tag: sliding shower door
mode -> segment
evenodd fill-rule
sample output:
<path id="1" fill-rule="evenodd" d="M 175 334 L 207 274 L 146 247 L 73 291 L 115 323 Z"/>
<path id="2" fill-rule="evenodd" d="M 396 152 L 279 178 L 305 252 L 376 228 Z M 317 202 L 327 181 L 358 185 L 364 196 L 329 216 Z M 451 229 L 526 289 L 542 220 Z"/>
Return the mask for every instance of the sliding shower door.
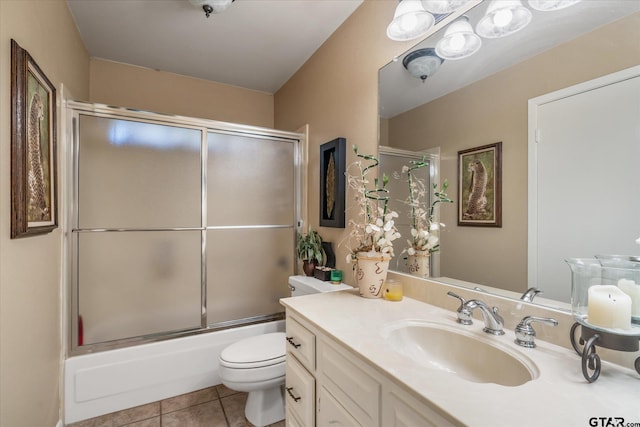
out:
<path id="1" fill-rule="evenodd" d="M 283 316 L 278 300 L 288 294 L 287 278 L 295 271 L 295 226 L 299 209 L 296 198 L 298 174 L 299 142 L 298 135 L 219 123 L 175 118 L 170 122 L 164 116 L 103 107 L 96 112 L 91 104 L 73 103 L 81 108 L 72 111 L 74 126 L 72 203 L 70 207 L 71 251 L 71 352 L 75 354 L 254 322 Z"/>

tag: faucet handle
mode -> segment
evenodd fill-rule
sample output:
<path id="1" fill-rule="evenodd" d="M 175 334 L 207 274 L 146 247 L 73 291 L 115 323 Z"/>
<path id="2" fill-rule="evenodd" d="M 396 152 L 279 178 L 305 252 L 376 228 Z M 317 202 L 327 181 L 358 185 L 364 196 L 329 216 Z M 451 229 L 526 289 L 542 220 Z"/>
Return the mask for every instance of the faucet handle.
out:
<path id="1" fill-rule="evenodd" d="M 558 326 L 558 321 L 552 318 L 546 318 L 531 316 L 525 316 L 515 328 L 515 333 L 516 337 L 515 341 L 518 345 L 529 348 L 533 348 L 536 347 L 535 340 L 535 331 L 531 325 L 532 322 L 536 322 L 545 323 L 554 326 Z"/>
<path id="2" fill-rule="evenodd" d="M 458 307 L 457 312 L 458 322 L 464 325 L 469 325 L 473 324 L 471 311 L 465 306 L 466 300 L 462 297 L 458 295 L 453 292 L 449 291 L 447 295 L 460 300 L 461 302 L 460 306 Z"/>
<path id="3" fill-rule="evenodd" d="M 532 302 L 533 300 L 538 294 L 544 292 L 540 289 L 535 287 L 531 287 L 524 292 L 520 298 L 522 300 L 526 302 Z"/>

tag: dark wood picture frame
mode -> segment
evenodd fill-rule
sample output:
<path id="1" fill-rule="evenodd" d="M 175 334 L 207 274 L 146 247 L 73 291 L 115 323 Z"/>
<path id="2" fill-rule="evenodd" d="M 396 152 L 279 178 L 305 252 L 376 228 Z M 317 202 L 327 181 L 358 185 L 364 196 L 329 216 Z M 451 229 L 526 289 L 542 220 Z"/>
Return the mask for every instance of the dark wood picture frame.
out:
<path id="1" fill-rule="evenodd" d="M 458 226 L 502 227 L 502 164 L 502 142 L 496 143 L 464 150 L 458 152 Z"/>
<path id="2" fill-rule="evenodd" d="M 346 139 L 341 137 L 335 139 L 320 146 L 320 184 L 319 225 L 324 227 L 345 228 L 345 178 L 346 156 Z"/>
<path id="3" fill-rule="evenodd" d="M 57 155 L 56 92 L 55 87 L 46 76 L 27 51 L 22 48 L 12 38 L 11 43 L 11 97 L 12 101 L 11 142 L 11 238 L 19 238 L 48 233 L 57 228 Z"/>

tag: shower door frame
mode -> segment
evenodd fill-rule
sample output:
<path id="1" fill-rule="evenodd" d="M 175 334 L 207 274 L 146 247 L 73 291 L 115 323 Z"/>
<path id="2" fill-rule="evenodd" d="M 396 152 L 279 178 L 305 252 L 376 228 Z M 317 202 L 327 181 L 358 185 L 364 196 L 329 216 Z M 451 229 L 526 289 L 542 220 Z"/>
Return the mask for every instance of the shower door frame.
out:
<path id="1" fill-rule="evenodd" d="M 207 318 L 206 234 L 208 230 L 234 229 L 261 229 L 292 228 L 294 232 L 291 257 L 294 272 L 296 268 L 295 244 L 301 224 L 306 223 L 306 218 L 302 218 L 302 188 L 305 153 L 305 134 L 198 118 L 149 112 L 78 101 L 66 101 L 64 122 L 66 133 L 64 140 L 65 148 L 62 154 L 63 186 L 62 197 L 63 259 L 62 273 L 67 310 L 64 318 L 67 324 L 65 328 L 68 333 L 66 356 L 72 356 L 108 350 L 232 328 L 285 318 L 282 312 L 220 322 L 209 326 Z M 85 115 L 109 119 L 126 120 L 150 124 L 170 126 L 201 131 L 200 161 L 201 173 L 201 210 L 200 227 L 159 228 L 93 229 L 76 229 L 78 211 L 79 145 L 79 115 Z M 190 328 L 161 332 L 78 346 L 78 336 L 78 256 L 75 234 L 86 232 L 119 232 L 124 231 L 201 231 L 201 312 L 199 328 Z M 261 139 L 266 139 L 292 143 L 294 148 L 293 154 L 294 170 L 293 195 L 294 201 L 293 224 L 286 225 L 208 226 L 207 221 L 207 183 L 208 135 L 212 132 Z"/>

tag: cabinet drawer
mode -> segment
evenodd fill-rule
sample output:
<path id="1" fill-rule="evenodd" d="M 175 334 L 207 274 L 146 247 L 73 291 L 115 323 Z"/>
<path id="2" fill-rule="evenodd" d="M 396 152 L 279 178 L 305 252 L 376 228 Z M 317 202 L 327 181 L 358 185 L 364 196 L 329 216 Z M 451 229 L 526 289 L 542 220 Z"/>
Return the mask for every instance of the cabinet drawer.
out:
<path id="1" fill-rule="evenodd" d="M 301 425 L 305 427 L 312 427 L 316 424 L 314 423 L 315 413 L 315 380 L 303 366 L 291 354 L 287 354 L 285 389 L 287 411 L 290 410 L 299 420 Z"/>
<path id="2" fill-rule="evenodd" d="M 359 424 L 369 427 L 379 426 L 379 420 L 381 384 L 369 373 L 363 367 L 364 362 L 329 344 L 323 338 L 318 345 L 318 380 L 342 405 Z"/>
<path id="3" fill-rule="evenodd" d="M 287 317 L 286 326 L 287 351 L 295 355 L 298 360 L 310 371 L 315 371 L 315 348 L 316 344 L 315 335 L 292 317 Z"/>

